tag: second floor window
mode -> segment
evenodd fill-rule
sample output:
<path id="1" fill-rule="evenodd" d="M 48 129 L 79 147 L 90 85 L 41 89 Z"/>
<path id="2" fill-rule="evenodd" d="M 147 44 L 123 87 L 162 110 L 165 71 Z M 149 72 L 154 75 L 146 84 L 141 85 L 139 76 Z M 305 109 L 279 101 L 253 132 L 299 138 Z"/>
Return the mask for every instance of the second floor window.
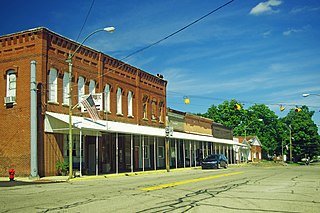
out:
<path id="1" fill-rule="evenodd" d="M 78 80 L 78 104 L 80 104 L 82 100 L 82 96 L 83 97 L 85 93 L 84 80 L 84 79 L 81 75 Z"/>
<path id="2" fill-rule="evenodd" d="M 163 105 L 164 105 L 163 101 L 160 101 L 159 108 L 159 122 L 163 122 Z"/>
<path id="3" fill-rule="evenodd" d="M 51 68 L 49 72 L 49 102 L 53 102 L 56 103 L 57 101 L 57 70 L 53 68 Z"/>
<path id="4" fill-rule="evenodd" d="M 147 104 L 148 100 L 148 96 L 146 94 L 143 98 L 142 103 L 143 101 L 143 119 L 147 119 L 147 106 L 148 108 Z"/>
<path id="5" fill-rule="evenodd" d="M 128 116 L 132 117 L 133 115 L 133 100 L 132 102 L 133 97 L 133 93 L 134 92 L 130 91 L 128 93 Z"/>
<path id="6" fill-rule="evenodd" d="M 63 78 L 63 104 L 69 105 L 69 73 L 67 72 L 65 72 Z"/>
<path id="7" fill-rule="evenodd" d="M 95 88 L 96 84 L 94 80 L 90 80 L 89 85 L 89 94 L 95 94 Z"/>
<path id="8" fill-rule="evenodd" d="M 110 85 L 108 84 L 106 84 L 104 91 L 104 103 L 105 107 L 104 107 L 106 112 L 108 113 L 112 112 L 110 110 Z"/>
<path id="9" fill-rule="evenodd" d="M 117 113 L 118 115 L 122 115 L 122 89 L 119 87 L 117 90 L 117 101 L 116 99 L 117 103 L 116 101 L 117 105 Z"/>
<path id="10" fill-rule="evenodd" d="M 7 72 L 7 84 L 6 97 L 16 97 L 16 72 L 12 70 L 11 70 Z"/>
<path id="11" fill-rule="evenodd" d="M 152 100 L 152 105 L 151 103 L 152 107 L 152 120 L 156 120 L 156 100 Z"/>

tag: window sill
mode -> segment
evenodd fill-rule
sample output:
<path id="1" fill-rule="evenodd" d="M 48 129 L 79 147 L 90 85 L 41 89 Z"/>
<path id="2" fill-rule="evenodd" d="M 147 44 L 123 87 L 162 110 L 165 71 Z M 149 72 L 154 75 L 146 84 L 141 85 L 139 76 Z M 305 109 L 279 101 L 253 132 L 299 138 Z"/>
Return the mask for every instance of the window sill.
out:
<path id="1" fill-rule="evenodd" d="M 62 103 L 62 106 L 65 107 L 69 107 L 69 104 L 65 103 Z"/>
<path id="2" fill-rule="evenodd" d="M 132 115 L 128 115 L 128 118 L 134 118 L 134 116 Z"/>
<path id="3" fill-rule="evenodd" d="M 144 121 L 148 121 L 148 118 L 143 118 Z"/>
<path id="4" fill-rule="evenodd" d="M 122 113 L 118 113 L 115 115 L 123 117 L 123 114 Z"/>

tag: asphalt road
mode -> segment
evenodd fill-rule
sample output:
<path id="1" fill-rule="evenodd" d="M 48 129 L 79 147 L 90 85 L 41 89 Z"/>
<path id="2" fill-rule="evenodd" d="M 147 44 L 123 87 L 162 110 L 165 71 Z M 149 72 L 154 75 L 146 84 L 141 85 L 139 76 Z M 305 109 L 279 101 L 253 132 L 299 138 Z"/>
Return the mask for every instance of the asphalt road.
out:
<path id="1" fill-rule="evenodd" d="M 204 170 L 200 169 L 166 173 L 110 178 L 100 178 L 88 180 L 77 180 L 61 183 L 13 183 L 1 184 L 0 191 L 0 212 L 251 212 L 279 212 L 283 213 L 292 212 L 320 212 L 320 166 L 275 166 L 271 167 L 249 166 L 232 166 L 227 169 L 213 170 Z"/>

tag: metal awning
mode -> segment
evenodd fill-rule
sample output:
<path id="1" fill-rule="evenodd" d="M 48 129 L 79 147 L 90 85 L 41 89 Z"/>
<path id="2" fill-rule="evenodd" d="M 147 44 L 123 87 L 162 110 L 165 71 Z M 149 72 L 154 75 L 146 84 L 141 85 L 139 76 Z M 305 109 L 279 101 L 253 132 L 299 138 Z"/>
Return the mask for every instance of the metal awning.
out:
<path id="1" fill-rule="evenodd" d="M 89 118 L 76 116 L 72 116 L 72 123 L 74 135 L 80 132 L 80 128 L 82 130 L 82 134 L 96 136 L 98 131 L 99 135 L 103 132 L 114 132 L 130 134 L 135 134 L 152 136 L 165 137 L 165 128 L 158 128 L 138 125 L 125 123 L 116 122 L 103 120 L 99 120 L 95 122 Z M 46 112 L 45 117 L 45 132 L 57 133 L 61 133 L 68 134 L 69 130 L 69 115 L 51 112 Z"/>
<path id="2" fill-rule="evenodd" d="M 160 128 L 144 126 L 133 124 L 124 123 L 111 121 L 101 120 L 94 122 L 89 118 L 76 116 L 72 116 L 73 134 L 79 134 L 81 129 L 82 134 L 86 135 L 97 136 L 97 132 L 100 137 L 102 132 L 120 133 L 142 135 L 164 137 L 166 136 L 164 128 Z M 45 112 L 45 132 L 55 133 L 59 133 L 68 134 L 69 130 L 69 115 L 51 112 Z M 209 135 L 203 135 L 178 132 L 173 131 L 172 136 L 169 138 L 197 141 L 210 142 L 223 144 L 234 145 L 239 145 L 239 143 L 229 139 L 221 139 L 213 137 Z"/>

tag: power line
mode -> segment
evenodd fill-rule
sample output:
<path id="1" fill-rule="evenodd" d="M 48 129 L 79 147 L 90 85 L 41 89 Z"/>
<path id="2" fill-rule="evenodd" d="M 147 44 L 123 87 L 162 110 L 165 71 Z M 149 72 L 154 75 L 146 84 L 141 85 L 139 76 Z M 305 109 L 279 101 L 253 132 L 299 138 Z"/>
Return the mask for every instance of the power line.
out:
<path id="1" fill-rule="evenodd" d="M 162 42 L 179 33 L 197 23 L 214 13 L 225 7 L 235 1 L 236 0 L 231 0 L 226 3 L 218 7 L 206 14 L 195 20 L 183 27 L 170 34 L 159 40 L 151 44 L 137 50 L 120 59 L 120 60 L 122 63 L 122 64 L 114 68 L 114 69 L 118 69 L 126 64 L 127 63 L 123 62 L 124 60 L 129 58 L 154 46 Z M 106 72 L 103 74 L 99 76 L 97 76 L 97 79 L 100 78 L 104 76 L 108 73 L 114 70 L 112 69 L 111 70 Z M 94 0 L 93 0 L 92 4 L 88 13 L 87 16 L 88 17 L 89 14 L 91 10 Z M 71 87 L 75 87 L 77 85 L 75 85 Z M 87 19 L 86 17 L 85 23 Z"/>
<path id="2" fill-rule="evenodd" d="M 96 0 L 93 0 L 88 11 L 85 19 L 83 24 L 77 37 L 76 41 L 78 41 L 79 38 L 83 30 L 88 18 L 90 14 L 95 1 Z"/>
<path id="3" fill-rule="evenodd" d="M 234 1 L 235 0 L 232 0 L 222 5 L 206 14 L 192 22 L 174 32 L 163 38 L 149 45 L 131 53 L 120 60 L 124 60 L 134 55 L 152 47 L 162 42 L 179 33 L 195 24 L 212 14 L 225 7 Z"/>

